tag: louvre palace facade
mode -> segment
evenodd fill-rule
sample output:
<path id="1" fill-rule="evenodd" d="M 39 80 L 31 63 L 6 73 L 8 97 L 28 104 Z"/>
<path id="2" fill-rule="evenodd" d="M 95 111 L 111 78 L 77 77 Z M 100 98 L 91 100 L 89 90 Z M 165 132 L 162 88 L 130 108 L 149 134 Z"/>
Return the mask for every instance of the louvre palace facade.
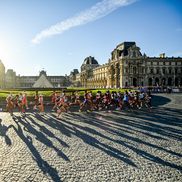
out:
<path id="1" fill-rule="evenodd" d="M 5 72 L 5 67 L 1 60 L 0 61 L 0 89 L 9 88 L 61 88 L 66 87 L 70 85 L 69 77 L 65 75 L 66 76 L 51 76 L 47 75 L 46 71 L 42 70 L 38 73 L 40 74 L 36 76 L 24 76 L 16 75 L 16 73 L 13 69 L 9 69 L 6 71 Z"/>
<path id="2" fill-rule="evenodd" d="M 182 57 L 166 57 L 164 53 L 159 55 L 159 57 L 149 57 L 145 54 L 142 54 L 139 47 L 137 46 L 135 42 L 124 42 L 116 46 L 116 47 L 111 53 L 111 57 L 106 64 L 99 65 L 97 61 L 94 57 L 87 57 L 82 64 L 80 74 L 76 68 L 70 74 L 70 80 L 73 86 L 77 86 L 91 88 L 121 88 L 143 86 L 163 86 L 182 87 Z"/>
<path id="3" fill-rule="evenodd" d="M 35 76 L 17 76 L 15 71 L 9 68 L 5 73 L 5 66 L 0 59 L 0 88 L 32 88 L 30 87 L 39 88 L 56 88 L 72 86 L 78 87 L 93 88 L 124 88 L 142 86 L 161 86 L 182 87 L 182 57 L 166 57 L 164 53 L 159 55 L 159 57 L 149 57 L 145 54 L 142 54 L 139 47 L 137 46 L 135 42 L 124 42 L 118 45 L 117 45 L 115 49 L 111 52 L 111 56 L 107 63 L 100 65 L 94 57 L 90 56 L 86 58 L 80 68 L 80 73 L 77 68 L 71 72 L 69 76 L 48 76 L 46 72 L 43 70 L 39 72 L 39 75 Z"/>

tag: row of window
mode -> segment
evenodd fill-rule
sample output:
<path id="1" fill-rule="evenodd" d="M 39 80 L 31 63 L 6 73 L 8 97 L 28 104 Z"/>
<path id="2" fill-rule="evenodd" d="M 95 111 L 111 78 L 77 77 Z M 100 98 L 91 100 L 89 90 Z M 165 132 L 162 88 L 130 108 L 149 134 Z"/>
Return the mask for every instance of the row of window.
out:
<path id="1" fill-rule="evenodd" d="M 135 74 L 138 72 L 143 74 L 144 72 L 144 68 L 142 67 L 141 69 L 140 67 L 138 71 L 136 67 L 132 67 L 134 68 L 127 69 L 129 68 L 125 68 L 125 73 L 129 73 L 129 71 L 130 69 L 130 73 Z"/>
<path id="2" fill-rule="evenodd" d="M 148 84 L 149 86 L 156 85 L 161 85 L 166 86 L 166 85 L 170 86 L 174 85 L 177 86 L 182 85 L 182 78 L 177 78 L 179 77 L 174 78 L 168 77 L 170 78 L 161 78 L 163 79 L 155 78 L 154 79 L 150 78 L 148 80 Z"/>
<path id="3" fill-rule="evenodd" d="M 107 73 L 104 73 L 95 75 L 94 76 L 95 79 L 106 77 L 107 77 Z"/>
<path id="4" fill-rule="evenodd" d="M 153 62 L 155 61 L 151 61 L 147 63 L 150 65 L 176 65 L 177 66 L 178 65 L 182 65 L 182 63 L 180 62 L 166 61 L 161 62 L 157 61 Z M 136 62 L 132 62 L 132 64 L 138 64 Z M 125 64 L 128 64 L 128 61 L 125 61 Z M 160 64 L 160 63 L 161 63 L 162 64 Z"/>
<path id="5" fill-rule="evenodd" d="M 180 71 L 180 69 L 176 68 L 174 70 L 170 68 L 168 69 L 162 68 L 162 70 L 161 70 L 163 74 L 175 74 L 173 73 L 178 74 Z M 160 69 L 156 69 L 155 73 L 153 68 L 151 68 L 150 71 L 151 74 L 157 73 L 155 74 L 160 74 Z M 182 67 L 181 69 L 181 74 L 182 72 Z"/>
<path id="6" fill-rule="evenodd" d="M 167 74 L 172 74 L 176 73 L 174 74 L 182 73 L 182 68 L 177 68 L 173 69 L 171 68 L 165 69 L 167 68 L 163 68 L 162 67 L 161 72 L 159 68 L 155 69 L 151 68 L 149 73 L 152 74 L 161 74 L 159 73 Z M 135 67 L 128 69 L 129 68 L 125 68 L 125 73 L 129 73 L 128 71 L 130 70 L 130 73 L 134 74 L 138 73 L 138 72 L 142 74 L 144 74 L 145 69 L 144 68 L 140 68 L 138 71 L 136 67 Z M 147 74 L 147 70 L 146 68 L 146 72 Z"/>
<path id="7" fill-rule="evenodd" d="M 51 78 L 50 81 L 53 82 L 63 82 L 63 79 L 57 78 Z"/>
<path id="8" fill-rule="evenodd" d="M 159 65 L 159 63 L 162 63 L 162 65 L 176 65 L 177 66 L 177 65 L 181 65 L 180 62 L 172 62 L 172 61 L 169 61 L 169 62 L 163 61 L 163 62 L 153 62 L 153 61 L 149 62 L 150 63 L 150 65 L 154 65 L 155 64 L 155 65 Z M 171 63 L 174 63 L 174 64 Z M 161 65 L 161 64 L 160 64 Z"/>

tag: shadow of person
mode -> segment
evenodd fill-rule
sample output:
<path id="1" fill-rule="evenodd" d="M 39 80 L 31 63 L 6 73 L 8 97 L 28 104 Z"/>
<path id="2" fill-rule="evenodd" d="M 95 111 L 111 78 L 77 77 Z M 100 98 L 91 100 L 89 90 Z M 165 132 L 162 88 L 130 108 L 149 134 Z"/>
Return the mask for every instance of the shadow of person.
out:
<path id="1" fill-rule="evenodd" d="M 156 95 L 152 95 L 152 106 L 156 107 L 164 105 L 169 103 L 170 101 L 171 103 L 171 99 L 167 98 L 164 96 Z"/>
<path id="2" fill-rule="evenodd" d="M 128 155 L 112 147 L 100 142 L 100 141 L 93 137 L 81 131 L 76 129 L 77 128 L 73 128 L 75 129 L 75 135 L 79 137 L 86 143 L 93 146 L 94 147 L 98 149 L 99 149 L 104 152 L 110 156 L 120 160 L 124 162 L 129 165 L 134 166 L 132 167 L 137 167 L 137 166 L 130 158 L 129 160 L 129 156 L 126 156 Z"/>
<path id="3" fill-rule="evenodd" d="M 21 118 L 20 117 L 16 117 L 14 120 L 17 126 L 18 127 L 13 126 L 14 130 L 20 138 L 26 145 L 30 151 L 32 155 L 33 160 L 35 161 L 43 173 L 49 175 L 53 181 L 61 181 L 60 177 L 57 170 L 50 165 L 49 164 L 48 162 L 44 160 L 40 154 L 37 149 L 33 144 L 32 139 L 30 136 L 26 136 L 23 131 L 22 128 L 19 123 L 21 123 L 23 122 Z"/>
<path id="4" fill-rule="evenodd" d="M 69 147 L 69 145 L 54 134 L 52 134 L 54 133 L 50 131 L 52 130 L 49 130 L 46 126 L 42 125 L 37 122 L 35 122 L 35 119 L 33 115 L 28 117 L 27 117 L 32 124 L 33 124 L 38 127 L 39 127 L 40 132 L 41 132 L 46 135 L 50 137 L 50 138 L 54 138 L 55 139 L 64 147 Z M 45 123 L 49 121 L 44 122 L 46 121 L 45 120 L 43 117 L 39 117 L 39 121 L 43 123 Z"/>
<path id="5" fill-rule="evenodd" d="M 13 128 L 13 125 L 9 125 L 8 128 L 6 125 L 2 124 L 2 119 L 0 119 L 0 136 L 4 137 L 5 141 L 6 144 L 10 146 L 12 143 L 10 138 L 7 134 L 7 132 L 12 126 Z"/>

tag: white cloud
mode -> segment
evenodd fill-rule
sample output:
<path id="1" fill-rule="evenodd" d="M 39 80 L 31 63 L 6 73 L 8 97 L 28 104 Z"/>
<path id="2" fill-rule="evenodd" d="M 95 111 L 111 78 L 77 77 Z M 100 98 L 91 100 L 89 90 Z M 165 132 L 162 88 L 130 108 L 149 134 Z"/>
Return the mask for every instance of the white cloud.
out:
<path id="1" fill-rule="evenodd" d="M 88 9 L 79 13 L 79 14 L 53 25 L 37 34 L 32 40 L 32 43 L 36 44 L 40 43 L 43 39 L 50 37 L 57 34 L 61 34 L 66 31 L 74 27 L 78 26 L 83 25 L 101 18 L 109 14 L 120 7 L 129 5 L 133 3 L 138 0 L 102 0 L 102 1 L 95 4 L 95 5 Z"/>

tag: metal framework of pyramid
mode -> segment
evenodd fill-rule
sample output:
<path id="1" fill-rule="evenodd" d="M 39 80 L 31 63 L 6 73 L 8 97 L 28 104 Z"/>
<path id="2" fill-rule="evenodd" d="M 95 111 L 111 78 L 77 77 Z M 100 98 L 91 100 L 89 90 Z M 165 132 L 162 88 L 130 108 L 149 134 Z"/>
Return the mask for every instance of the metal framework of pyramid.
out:
<path id="1" fill-rule="evenodd" d="M 35 83 L 34 82 L 33 88 L 53 88 L 53 86 L 50 82 L 43 73 Z"/>

